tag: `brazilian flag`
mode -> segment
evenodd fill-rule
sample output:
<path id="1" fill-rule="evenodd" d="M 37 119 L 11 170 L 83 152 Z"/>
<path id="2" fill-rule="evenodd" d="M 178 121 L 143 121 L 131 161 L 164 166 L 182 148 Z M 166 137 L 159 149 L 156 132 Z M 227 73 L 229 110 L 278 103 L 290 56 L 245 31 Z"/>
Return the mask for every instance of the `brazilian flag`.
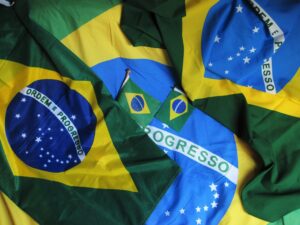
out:
<path id="1" fill-rule="evenodd" d="M 260 0 L 236 1 L 222 0 L 206 0 L 202 1 L 194 0 L 166 0 L 148 1 L 126 0 L 122 17 L 122 29 L 135 46 L 165 47 L 177 73 L 177 79 L 193 105 L 219 121 L 248 143 L 251 147 L 262 159 L 262 166 L 259 172 L 244 188 L 242 192 L 243 205 L 248 213 L 268 221 L 274 221 L 294 210 L 300 208 L 300 188 L 299 177 L 300 144 L 298 134 L 300 130 L 300 89 L 299 85 L 300 77 L 300 47 L 299 43 L 300 31 L 300 6 L 299 1 L 270 0 L 266 1 Z"/>
<path id="2" fill-rule="evenodd" d="M 167 98 L 164 102 L 161 108 L 158 112 L 156 116 L 156 118 L 160 120 L 170 127 L 177 131 L 180 131 L 191 114 L 193 110 L 193 107 L 189 102 L 187 98 L 181 91 L 176 88 L 174 88 L 170 93 Z"/>
<path id="3" fill-rule="evenodd" d="M 143 224 L 180 170 L 147 136 L 144 132 L 114 100 L 101 80 L 78 58 L 63 45 L 57 38 L 65 36 L 74 29 L 114 5 L 115 1 L 90 1 L 90 6 L 84 1 L 80 1 L 66 14 L 64 19 L 71 15 L 78 15 L 82 8 L 86 9 L 77 21 L 64 22 L 54 13 L 50 18 L 40 18 L 40 22 L 56 20 L 54 36 L 32 19 L 38 10 L 45 11 L 42 15 L 47 15 L 47 6 L 53 4 L 73 6 L 71 1 L 18 1 L 12 8 L 0 7 L 0 109 L 0 166 L 1 170 L 0 183 L 0 190 L 39 224 L 48 225 L 70 224 L 74 225 L 87 224 Z"/>
<path id="4" fill-rule="evenodd" d="M 118 101 L 122 107 L 126 110 L 137 123 L 144 128 L 151 122 L 155 114 L 159 110 L 161 103 L 150 95 L 145 92 L 137 85 L 132 81 L 128 75 L 125 80 L 121 89 L 118 97 Z"/>

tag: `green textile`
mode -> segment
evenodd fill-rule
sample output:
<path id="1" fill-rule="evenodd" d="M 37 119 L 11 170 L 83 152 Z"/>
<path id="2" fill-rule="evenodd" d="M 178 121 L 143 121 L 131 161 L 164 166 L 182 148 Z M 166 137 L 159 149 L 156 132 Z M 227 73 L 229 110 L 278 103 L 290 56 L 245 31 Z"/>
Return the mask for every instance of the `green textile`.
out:
<path id="1" fill-rule="evenodd" d="M 267 224 L 270 225 L 294 225 L 299 224 L 300 220 L 300 209 L 296 210 L 288 214 L 279 220 L 275 222 Z"/>

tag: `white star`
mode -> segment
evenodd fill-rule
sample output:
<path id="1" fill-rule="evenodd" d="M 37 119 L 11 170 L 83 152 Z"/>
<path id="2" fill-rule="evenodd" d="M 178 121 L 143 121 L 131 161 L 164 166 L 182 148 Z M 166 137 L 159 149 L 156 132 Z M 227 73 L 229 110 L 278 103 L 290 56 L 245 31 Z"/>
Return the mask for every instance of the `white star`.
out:
<path id="1" fill-rule="evenodd" d="M 71 117 L 72 120 L 75 120 L 76 118 L 75 114 L 74 116 L 73 114 Z"/>
<path id="2" fill-rule="evenodd" d="M 48 155 L 51 153 L 47 152 L 45 153 Z"/>
<path id="3" fill-rule="evenodd" d="M 257 33 L 259 30 L 259 28 L 255 26 L 252 30 L 254 32 L 252 33 Z"/>
<path id="4" fill-rule="evenodd" d="M 19 119 L 21 117 L 20 114 L 17 114 L 16 113 L 15 118 Z"/>
<path id="5" fill-rule="evenodd" d="M 44 151 L 44 148 L 42 147 L 39 149 L 42 151 Z"/>
<path id="6" fill-rule="evenodd" d="M 207 205 L 206 205 L 203 207 L 204 211 L 208 211 L 208 209 L 209 209 Z"/>
<path id="7" fill-rule="evenodd" d="M 48 131 L 52 131 L 51 130 L 50 126 L 49 128 L 47 128 Z"/>
<path id="8" fill-rule="evenodd" d="M 23 133 L 21 134 L 22 138 L 26 138 L 27 137 L 26 133 Z"/>
<path id="9" fill-rule="evenodd" d="M 56 159 L 56 162 L 59 162 L 59 159 Z"/>
<path id="10" fill-rule="evenodd" d="M 165 213 L 166 216 L 170 216 L 170 212 L 167 210 Z"/>
<path id="11" fill-rule="evenodd" d="M 26 98 L 22 98 L 21 101 L 22 102 L 26 102 Z"/>
<path id="12" fill-rule="evenodd" d="M 69 160 L 66 160 L 66 163 L 69 164 Z"/>
<path id="13" fill-rule="evenodd" d="M 42 129 L 43 128 L 38 128 L 38 131 L 41 131 Z"/>
<path id="14" fill-rule="evenodd" d="M 39 157 L 42 158 L 43 157 L 40 153 Z"/>
<path id="15" fill-rule="evenodd" d="M 163 123 L 162 122 L 163 129 L 168 128 L 170 127 L 167 125 L 168 124 Z"/>
<path id="16" fill-rule="evenodd" d="M 49 159 L 46 161 L 49 163 L 51 163 L 51 160 Z"/>
<path id="17" fill-rule="evenodd" d="M 214 40 L 214 42 L 215 42 L 219 43 L 221 38 L 217 35 L 216 36 Z"/>
<path id="18" fill-rule="evenodd" d="M 217 185 L 216 185 L 213 183 L 210 185 L 209 186 L 212 192 L 213 191 L 217 191 L 216 187 L 217 189 Z"/>
<path id="19" fill-rule="evenodd" d="M 47 166 L 47 164 L 42 165 L 46 168 Z"/>
<path id="20" fill-rule="evenodd" d="M 242 45 L 239 49 L 241 50 L 239 51 L 244 51 L 245 49 L 244 45 L 243 47 Z"/>
<path id="21" fill-rule="evenodd" d="M 228 187 L 229 185 L 228 181 L 227 183 L 226 181 L 224 184 L 225 187 Z"/>
<path id="22" fill-rule="evenodd" d="M 233 57 L 231 56 L 227 58 L 228 61 L 232 61 L 233 59 Z"/>
<path id="23" fill-rule="evenodd" d="M 59 163 L 64 164 L 64 162 L 62 161 Z"/>
<path id="24" fill-rule="evenodd" d="M 71 159 L 72 159 L 72 155 L 68 155 L 68 158 Z"/>
<path id="25" fill-rule="evenodd" d="M 208 65 L 210 66 L 208 67 L 212 67 L 213 65 L 213 63 L 211 61 Z"/>
<path id="26" fill-rule="evenodd" d="M 218 204 L 218 202 L 217 204 L 214 200 L 211 204 L 212 208 L 216 208 Z"/>
<path id="27" fill-rule="evenodd" d="M 249 50 L 251 52 L 249 53 L 254 53 L 256 50 L 257 49 L 253 47 Z"/>
<path id="28" fill-rule="evenodd" d="M 60 131 L 63 132 L 65 130 L 62 128 L 60 128 Z"/>
<path id="29" fill-rule="evenodd" d="M 202 209 L 198 206 L 195 208 L 196 212 L 200 212 L 201 210 Z"/>
<path id="30" fill-rule="evenodd" d="M 227 70 L 223 71 L 226 73 L 224 74 L 229 74 L 229 71 Z"/>
<path id="31" fill-rule="evenodd" d="M 236 13 L 242 13 L 243 7 L 239 4 L 236 8 Z"/>
<path id="32" fill-rule="evenodd" d="M 184 214 L 185 213 L 185 209 L 182 208 L 179 210 L 180 214 Z"/>
<path id="33" fill-rule="evenodd" d="M 24 153 L 29 154 L 29 152 L 27 151 Z"/>
<path id="34" fill-rule="evenodd" d="M 38 119 L 41 115 L 39 114 L 37 114 Z"/>
<path id="35" fill-rule="evenodd" d="M 245 57 L 244 59 L 243 57 L 244 63 L 245 64 L 249 64 L 250 60 L 250 58 L 249 57 Z"/>
<path id="36" fill-rule="evenodd" d="M 240 56 L 240 55 L 239 51 L 236 55 L 236 56 Z"/>
<path id="37" fill-rule="evenodd" d="M 77 160 L 74 160 L 74 163 L 77 163 Z"/>
<path id="38" fill-rule="evenodd" d="M 197 225 L 201 224 L 201 222 L 202 222 L 200 218 L 199 217 L 196 221 Z"/>
<path id="39" fill-rule="evenodd" d="M 51 140 L 53 140 L 53 137 L 48 138 Z"/>
<path id="40" fill-rule="evenodd" d="M 36 137 L 35 142 L 39 143 L 40 142 L 43 140 L 39 137 Z"/>
<path id="41" fill-rule="evenodd" d="M 51 154 L 51 158 L 54 158 L 56 156 L 52 155 Z"/>
<path id="42" fill-rule="evenodd" d="M 217 193 L 215 193 L 214 196 L 215 199 L 219 198 L 219 194 Z"/>

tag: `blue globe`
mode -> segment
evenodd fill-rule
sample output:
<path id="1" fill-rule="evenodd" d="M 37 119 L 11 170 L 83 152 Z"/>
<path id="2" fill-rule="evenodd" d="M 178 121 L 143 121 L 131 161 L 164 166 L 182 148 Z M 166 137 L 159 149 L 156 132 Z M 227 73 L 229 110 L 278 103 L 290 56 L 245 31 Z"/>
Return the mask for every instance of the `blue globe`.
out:
<path id="1" fill-rule="evenodd" d="M 172 108 L 175 113 L 179 114 L 183 113 L 186 109 L 186 107 L 187 107 L 185 102 L 182 100 L 179 99 L 175 100 L 172 104 Z"/>
<path id="2" fill-rule="evenodd" d="M 134 111 L 138 112 L 142 111 L 145 105 L 144 99 L 139 95 L 136 95 L 136 96 L 132 98 L 131 103 L 131 107 Z"/>
<path id="3" fill-rule="evenodd" d="M 55 80 L 38 80 L 26 87 L 27 92 L 18 92 L 10 103 L 7 109 L 5 123 L 6 134 L 10 145 L 15 154 L 26 164 L 34 168 L 50 172 L 63 172 L 79 164 L 88 153 L 92 145 L 95 136 L 96 120 L 97 120 L 89 103 L 82 95 L 68 87 L 65 83 Z"/>

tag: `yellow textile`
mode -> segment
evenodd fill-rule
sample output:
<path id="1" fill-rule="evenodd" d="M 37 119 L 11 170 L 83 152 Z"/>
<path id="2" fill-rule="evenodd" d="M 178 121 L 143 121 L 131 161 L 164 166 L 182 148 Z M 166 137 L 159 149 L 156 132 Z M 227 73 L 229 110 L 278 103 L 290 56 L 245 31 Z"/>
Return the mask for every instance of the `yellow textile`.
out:
<path id="1" fill-rule="evenodd" d="M 18 207 L 4 194 L 0 192 L 0 225 L 39 225 L 34 220 Z"/>
<path id="2" fill-rule="evenodd" d="M 250 179 L 256 174 L 259 169 L 259 159 L 250 148 L 247 144 L 240 140 L 239 138 L 235 137 L 236 143 L 237 144 L 239 172 L 237 187 L 236 192 L 233 199 L 231 204 L 227 212 L 221 221 L 219 225 L 265 225 L 269 223 L 259 219 L 245 212 L 243 208 L 240 195 L 242 188 L 246 183 Z"/>

